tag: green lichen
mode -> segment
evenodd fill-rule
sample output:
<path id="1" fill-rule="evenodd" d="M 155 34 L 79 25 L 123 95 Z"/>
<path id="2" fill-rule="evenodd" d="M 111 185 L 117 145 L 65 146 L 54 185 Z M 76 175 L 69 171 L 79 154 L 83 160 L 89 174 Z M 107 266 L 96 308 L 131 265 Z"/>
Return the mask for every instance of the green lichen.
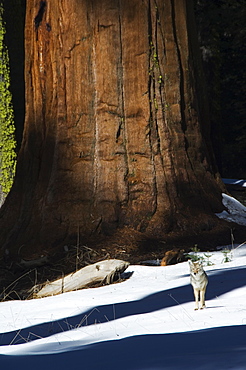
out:
<path id="1" fill-rule="evenodd" d="M 10 90 L 10 75 L 8 51 L 4 42 L 5 28 L 3 20 L 3 8 L 1 3 L 0 6 L 0 204 L 11 189 L 15 173 L 16 159 L 16 155 L 15 151 L 16 145 L 15 134 L 14 117 L 12 101 L 12 96 Z"/>

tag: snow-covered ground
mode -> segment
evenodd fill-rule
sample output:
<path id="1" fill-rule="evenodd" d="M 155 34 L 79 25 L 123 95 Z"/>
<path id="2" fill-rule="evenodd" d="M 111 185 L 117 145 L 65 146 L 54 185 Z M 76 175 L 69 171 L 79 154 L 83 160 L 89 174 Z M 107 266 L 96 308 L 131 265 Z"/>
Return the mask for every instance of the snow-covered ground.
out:
<path id="1" fill-rule="evenodd" d="M 242 187 L 246 187 L 246 180 L 242 179 L 230 179 L 224 178 L 221 180 L 225 183 L 223 184 L 237 185 Z"/>
<path id="2" fill-rule="evenodd" d="M 223 219 L 242 225 L 246 226 L 246 207 L 237 200 L 234 198 L 226 194 L 222 194 L 222 202 L 226 209 L 219 214 L 217 214 L 217 216 Z"/>
<path id="3" fill-rule="evenodd" d="M 206 298 L 207 309 L 194 311 L 194 302 L 192 288 L 190 284 L 188 262 L 166 267 L 130 265 L 126 271 L 129 275 L 128 279 L 120 283 L 107 286 L 66 293 L 57 296 L 27 301 L 0 302 L 0 369 L 48 370 L 53 369 L 113 370 L 206 369 L 246 369 L 246 245 L 234 246 L 227 256 L 222 250 L 210 253 L 211 257 L 200 253 L 204 258 L 204 268 L 208 274 L 209 282 Z M 207 261 L 214 263 L 207 267 Z M 231 260 L 225 263 L 226 258 Z"/>

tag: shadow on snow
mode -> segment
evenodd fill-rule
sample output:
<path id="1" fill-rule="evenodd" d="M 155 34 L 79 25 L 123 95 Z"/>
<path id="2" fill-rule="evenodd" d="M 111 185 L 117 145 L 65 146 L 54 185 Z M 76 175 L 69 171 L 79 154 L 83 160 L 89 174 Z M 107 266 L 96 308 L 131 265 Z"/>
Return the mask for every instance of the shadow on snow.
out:
<path id="1" fill-rule="evenodd" d="M 0 364 L 5 368 L 23 370 L 21 369 L 50 370 L 76 368 L 90 370 L 106 369 L 109 370 L 158 370 L 164 369 L 177 370 L 186 369 L 193 370 L 215 369 L 219 370 L 232 369 L 244 369 L 246 361 L 246 325 L 215 328 L 190 332 L 169 334 L 147 335 L 134 336 L 122 339 L 108 341 L 80 347 L 77 350 L 55 354 L 11 356 L 0 355 Z"/>
<path id="2" fill-rule="evenodd" d="M 80 314 L 57 320 L 43 323 L 17 330 L 0 334 L 0 346 L 12 344 L 17 344 L 24 343 L 38 339 L 48 337 L 55 334 L 68 331 L 80 327 L 91 325 L 97 323 L 102 323 L 129 316 L 153 312 L 162 309 L 171 307 L 178 304 L 183 304 L 194 300 L 191 285 L 182 286 L 154 293 L 136 301 L 124 302 L 113 304 L 98 306 Z M 223 269 L 219 270 L 211 271 L 209 277 L 209 283 L 206 297 L 206 301 L 217 297 L 230 291 L 246 285 L 246 268 L 234 268 L 226 270 Z"/>

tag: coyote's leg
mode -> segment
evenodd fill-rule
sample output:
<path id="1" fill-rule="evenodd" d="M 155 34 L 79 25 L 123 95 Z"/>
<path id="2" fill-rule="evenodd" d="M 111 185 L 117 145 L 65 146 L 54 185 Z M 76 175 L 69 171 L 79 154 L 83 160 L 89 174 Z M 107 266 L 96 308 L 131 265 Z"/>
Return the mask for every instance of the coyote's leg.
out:
<path id="1" fill-rule="evenodd" d="M 194 288 L 194 292 L 195 302 L 195 310 L 198 310 L 199 306 L 199 290 Z"/>
<path id="2" fill-rule="evenodd" d="M 200 308 L 202 309 L 206 307 L 205 304 L 205 294 L 206 288 L 200 291 L 200 302 L 201 306 Z"/>

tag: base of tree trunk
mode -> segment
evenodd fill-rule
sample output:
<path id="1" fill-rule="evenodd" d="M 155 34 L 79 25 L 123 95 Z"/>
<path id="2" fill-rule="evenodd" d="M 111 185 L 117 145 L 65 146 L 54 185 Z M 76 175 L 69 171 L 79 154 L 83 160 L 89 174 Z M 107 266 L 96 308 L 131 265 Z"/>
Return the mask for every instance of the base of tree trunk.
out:
<path id="1" fill-rule="evenodd" d="M 44 261 L 55 262 L 63 255 L 66 249 L 77 245 L 91 248 L 102 256 L 106 254 L 111 258 L 123 258 L 125 254 L 130 262 L 134 261 L 138 262 L 140 256 L 143 257 L 152 253 L 156 253 L 166 251 L 176 247 L 184 248 L 187 250 L 197 245 L 205 250 L 212 249 L 220 245 L 226 245 L 231 244 L 233 236 L 234 243 L 240 243 L 245 241 L 246 227 L 234 223 L 230 223 L 215 216 L 201 214 L 183 221 L 182 227 L 174 229 L 168 233 L 163 232 L 161 226 L 152 230 L 151 227 L 144 232 L 139 231 L 127 226 L 114 230 L 108 235 L 100 233 L 92 235 L 84 235 L 80 233 L 64 236 L 64 238 L 54 232 L 50 237 L 46 236 L 41 242 L 35 241 L 35 245 L 31 241 L 27 243 L 21 243 L 19 249 L 14 252 L 1 250 L 0 260 L 4 261 L 5 265 L 18 264 L 23 270 L 28 267 L 29 261 Z M 30 262 L 30 268 L 36 267 Z"/>
<path id="2" fill-rule="evenodd" d="M 19 299 L 25 299 L 30 298 L 30 293 L 27 293 L 33 286 L 39 284 L 43 285 L 47 280 L 54 281 L 62 275 L 65 276 L 75 270 L 94 263 L 95 264 L 102 260 L 109 259 L 115 259 L 127 261 L 131 264 L 138 264 L 146 260 L 161 260 L 166 252 L 175 248 L 184 250 L 189 253 L 194 246 L 204 252 L 213 251 L 217 247 L 245 242 L 246 227 L 231 223 L 218 219 L 219 220 L 211 230 L 200 230 L 199 233 L 191 227 L 181 234 L 180 232 L 173 232 L 166 235 L 158 236 L 154 237 L 127 227 L 117 230 L 113 236 L 104 236 L 100 235 L 89 238 L 86 240 L 82 238 L 78 241 L 71 237 L 71 239 L 66 241 L 60 242 L 54 250 L 50 248 L 39 248 L 39 252 L 31 253 L 31 248 L 26 249 L 23 247 L 18 261 L 14 261 L 6 256 L 0 260 L 0 285 L 2 288 L 0 292 L 0 300 Z M 41 265 L 44 261 L 48 261 L 46 265 Z"/>

